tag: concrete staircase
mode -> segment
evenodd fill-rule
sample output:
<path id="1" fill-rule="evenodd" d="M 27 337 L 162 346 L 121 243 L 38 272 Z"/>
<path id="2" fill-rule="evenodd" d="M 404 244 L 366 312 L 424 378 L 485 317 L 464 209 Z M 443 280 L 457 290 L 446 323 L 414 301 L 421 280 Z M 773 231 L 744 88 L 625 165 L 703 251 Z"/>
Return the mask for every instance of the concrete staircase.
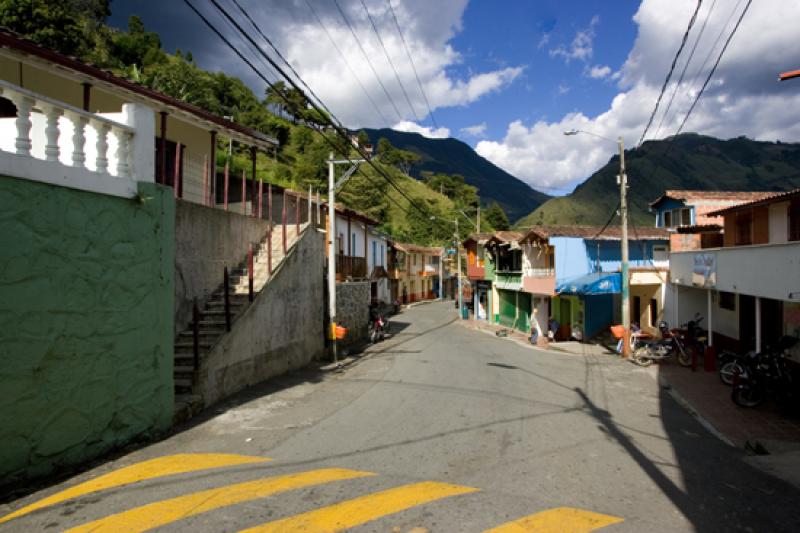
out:
<path id="1" fill-rule="evenodd" d="M 176 420 L 188 419 L 202 408 L 202 398 L 191 393 L 195 376 L 193 345 L 193 324 L 189 323 L 185 329 L 177 336 L 174 346 L 174 372 Z M 226 333 L 224 283 L 220 285 L 203 305 L 199 312 L 199 358 L 201 366 L 203 359 Z M 273 228 L 271 247 L 271 254 L 268 253 L 268 241 L 267 236 L 253 246 L 254 300 L 270 279 L 270 258 L 273 275 L 284 259 L 282 236 L 283 227 L 276 224 Z M 247 256 L 243 261 L 233 269 L 229 269 L 230 311 L 232 328 L 236 319 L 249 307 L 248 288 Z M 295 224 L 286 225 L 287 255 L 308 224 L 300 224 L 300 235 Z"/>

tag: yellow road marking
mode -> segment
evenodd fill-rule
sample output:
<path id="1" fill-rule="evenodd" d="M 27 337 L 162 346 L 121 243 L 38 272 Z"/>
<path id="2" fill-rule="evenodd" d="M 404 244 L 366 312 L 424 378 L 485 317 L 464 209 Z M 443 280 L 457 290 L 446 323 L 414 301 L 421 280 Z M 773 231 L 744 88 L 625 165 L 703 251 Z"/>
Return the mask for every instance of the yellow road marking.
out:
<path id="1" fill-rule="evenodd" d="M 148 460 L 111 472 L 75 486 L 33 503 L 1 518 L 0 523 L 25 515 L 33 511 L 84 495 L 145 480 L 171 475 L 207 469 L 268 461 L 272 459 L 261 457 L 256 457 L 228 454 L 178 454 Z"/>
<path id="2" fill-rule="evenodd" d="M 479 489 L 436 482 L 421 482 L 391 489 L 345 501 L 326 507 L 267 523 L 245 530 L 239 533 L 308 532 L 335 532 L 360 525 L 369 521 L 413 507 L 447 497 L 474 492 Z"/>
<path id="3" fill-rule="evenodd" d="M 329 468 L 288 475 L 265 478 L 202 491 L 138 507 L 69 529 L 69 533 L 84 532 L 116 532 L 120 531 L 131 532 L 146 531 L 191 516 L 243 502 L 262 498 L 279 493 L 308 486 L 342 480 L 376 475 L 372 473 L 335 468 Z"/>
<path id="4" fill-rule="evenodd" d="M 516 520 L 486 531 L 485 533 L 526 533 L 530 532 L 543 533 L 587 533 L 614 523 L 622 522 L 623 518 L 596 513 L 574 508 L 563 507 L 551 509 Z"/>

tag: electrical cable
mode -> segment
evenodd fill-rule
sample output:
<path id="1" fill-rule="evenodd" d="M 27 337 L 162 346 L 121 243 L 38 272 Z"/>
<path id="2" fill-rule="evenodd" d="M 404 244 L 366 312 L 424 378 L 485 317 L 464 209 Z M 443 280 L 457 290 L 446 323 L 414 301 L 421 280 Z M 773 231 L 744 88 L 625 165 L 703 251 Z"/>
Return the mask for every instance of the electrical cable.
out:
<path id="1" fill-rule="evenodd" d="M 591 240 L 596 240 L 607 228 L 618 214 L 618 210 L 621 206 L 621 202 L 619 202 L 614 209 L 613 209 L 609 218 L 601 229 L 593 236 Z"/>
<path id="2" fill-rule="evenodd" d="M 678 80 L 674 87 L 668 103 L 665 109 L 653 138 L 657 139 L 665 120 L 668 115 L 676 95 L 687 71 L 688 67 L 692 60 L 699 43 L 716 4 L 717 0 L 713 0 L 709 10 L 699 32 L 691 50 L 688 58 L 684 65 Z"/>
<path id="3" fill-rule="evenodd" d="M 361 4 L 365 12 L 370 23 L 387 60 L 394 73 L 399 86 L 413 115 L 417 122 L 421 122 L 414 107 L 411 102 L 407 92 L 401 80 L 398 72 L 381 37 L 376 25 L 364 1 L 365 0 L 361 0 Z"/>
<path id="4" fill-rule="evenodd" d="M 361 52 L 372 72 L 383 90 L 384 93 L 391 104 L 400 120 L 403 121 L 403 117 L 394 101 L 383 83 L 377 73 L 361 43 L 357 36 L 353 27 L 338 2 L 338 0 L 333 0 L 334 3 L 349 29 Z"/>
<path id="5" fill-rule="evenodd" d="M 228 39 L 188 0 L 183 0 L 194 13 L 241 59 L 264 81 L 271 87 L 275 87 Z M 235 26 L 238 31 L 249 41 L 254 45 L 275 70 L 282 74 L 295 89 L 302 91 L 297 85 L 252 39 L 221 5 L 215 0 L 210 0 L 216 9 Z M 355 149 L 379 175 L 408 200 L 411 205 L 430 220 L 430 213 L 423 209 L 401 189 L 380 169 L 371 161 L 360 147 L 355 147 Z M 342 146 L 338 146 L 319 129 L 315 128 L 329 145 L 337 151 L 341 152 Z M 340 125 L 332 124 L 332 126 L 349 145 L 347 133 Z M 322 112 L 313 101 L 308 101 L 318 112 Z M 288 105 L 289 101 L 283 94 L 278 91 L 279 95 Z M 345 156 L 347 160 L 354 162 L 349 157 Z M 393 199 L 387 195 L 388 198 Z"/>
<path id="6" fill-rule="evenodd" d="M 673 137 L 677 137 L 680 133 L 688 120 L 696 105 L 714 74 L 727 48 L 740 25 L 752 2 L 752 0 L 748 0 L 736 24 L 728 37 L 713 66 L 701 88 L 678 129 Z"/>
<path id="7" fill-rule="evenodd" d="M 680 45 L 676 53 L 666 77 L 664 81 L 659 95 L 654 108 L 650 116 L 646 126 L 638 142 L 637 147 L 642 144 L 658 110 L 663 95 L 670 80 L 680 55 L 683 50 L 688 38 L 691 29 L 695 22 L 699 11 L 702 4 L 702 0 L 698 0 L 697 5 L 690 20 L 687 28 L 684 34 Z"/>
<path id="8" fill-rule="evenodd" d="M 390 12 L 397 28 L 397 30 L 402 42 L 413 71 L 427 108 L 432 122 L 435 129 L 439 129 L 427 96 L 420 79 L 408 46 L 403 34 L 391 2 L 391 0 L 387 0 Z"/>
<path id="9" fill-rule="evenodd" d="M 340 56 L 350 72 L 350 73 L 357 82 L 376 112 L 381 118 L 383 124 L 388 124 L 389 121 L 377 105 L 375 101 L 370 95 L 360 78 L 356 73 L 349 61 L 337 44 L 335 40 L 317 12 L 309 0 L 304 1 L 325 33 L 334 48 Z"/>

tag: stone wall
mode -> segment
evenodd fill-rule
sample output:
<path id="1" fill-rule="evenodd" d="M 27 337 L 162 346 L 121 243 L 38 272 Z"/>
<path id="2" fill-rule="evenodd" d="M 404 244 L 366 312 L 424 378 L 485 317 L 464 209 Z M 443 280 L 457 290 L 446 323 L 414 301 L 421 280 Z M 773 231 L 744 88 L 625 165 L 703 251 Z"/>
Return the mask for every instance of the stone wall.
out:
<path id="1" fill-rule="evenodd" d="M 235 321 L 232 328 L 201 362 L 201 368 L 195 379 L 195 391 L 201 395 L 206 407 L 244 388 L 294 369 L 300 368 L 324 354 L 324 285 L 323 281 L 324 234 L 312 228 L 307 228 L 252 304 Z"/>
<path id="2" fill-rule="evenodd" d="M 193 298 L 197 298 L 200 305 L 222 284 L 224 267 L 233 269 L 245 261 L 249 244 L 259 242 L 266 234 L 269 228 L 268 221 L 208 207 L 180 200 L 176 200 L 175 234 L 175 334 L 185 329 L 191 320 Z"/>
<path id="3" fill-rule="evenodd" d="M 87 460 L 139 437 L 149 437 L 169 429 L 173 413 L 173 385 L 174 203 L 172 190 L 153 184 L 139 183 L 139 200 L 104 195 L 8 177 L 0 176 L 0 385 L 0 487 L 17 484 Z"/>
<path id="4" fill-rule="evenodd" d="M 350 282 L 336 283 L 336 293 L 337 323 L 348 330 L 347 337 L 338 344 L 346 346 L 361 341 L 367 337 L 369 317 L 369 306 L 371 298 L 369 280 L 360 282 Z"/>

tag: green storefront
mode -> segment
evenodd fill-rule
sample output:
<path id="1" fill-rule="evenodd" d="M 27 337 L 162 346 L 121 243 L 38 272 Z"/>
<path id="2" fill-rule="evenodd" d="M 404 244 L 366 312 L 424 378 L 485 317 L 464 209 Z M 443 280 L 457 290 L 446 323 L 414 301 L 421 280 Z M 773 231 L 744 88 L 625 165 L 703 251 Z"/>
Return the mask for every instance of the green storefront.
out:
<path id="1" fill-rule="evenodd" d="M 521 274 L 506 274 L 498 272 L 494 278 L 498 296 L 498 313 L 495 318 L 496 322 L 505 327 L 511 328 L 526 333 L 530 331 L 531 295 L 521 290 Z"/>

